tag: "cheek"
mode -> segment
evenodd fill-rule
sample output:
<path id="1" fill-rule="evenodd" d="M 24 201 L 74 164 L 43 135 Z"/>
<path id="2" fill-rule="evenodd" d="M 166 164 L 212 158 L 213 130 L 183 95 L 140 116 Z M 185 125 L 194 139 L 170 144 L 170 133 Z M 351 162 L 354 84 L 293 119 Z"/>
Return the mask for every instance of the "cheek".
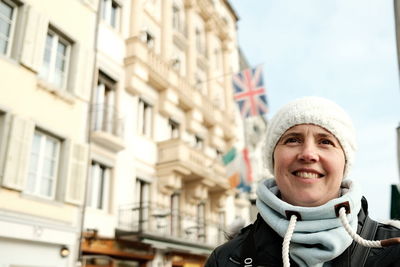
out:
<path id="1" fill-rule="evenodd" d="M 288 167 L 290 164 L 292 160 L 291 159 L 290 153 L 287 151 L 282 152 L 284 151 L 277 150 L 279 151 L 275 151 L 273 159 L 274 161 L 274 170 L 275 174 L 281 173 L 288 169 Z"/>
<path id="2" fill-rule="evenodd" d="M 332 155 L 329 157 L 330 159 L 327 165 L 327 166 L 331 172 L 336 174 L 342 178 L 343 178 L 343 175 L 345 167 L 345 159 L 343 154 L 334 154 L 336 155 Z"/>

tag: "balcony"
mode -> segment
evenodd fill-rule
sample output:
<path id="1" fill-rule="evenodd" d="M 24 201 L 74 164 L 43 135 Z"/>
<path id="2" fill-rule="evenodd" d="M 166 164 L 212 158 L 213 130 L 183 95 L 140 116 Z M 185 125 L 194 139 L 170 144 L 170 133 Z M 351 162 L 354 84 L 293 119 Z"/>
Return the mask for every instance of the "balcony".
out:
<path id="1" fill-rule="evenodd" d="M 156 53 L 151 43 L 140 39 L 139 37 L 132 37 L 127 39 L 126 43 L 127 51 L 127 55 L 125 59 L 125 64 L 128 68 L 128 75 L 136 76 L 140 76 L 144 79 L 148 79 L 148 80 L 156 89 L 161 90 L 165 89 L 168 85 L 169 79 L 169 74 L 171 70 L 171 66 Z M 141 71 L 138 75 L 138 68 L 134 67 L 138 65 L 144 66 L 147 70 L 148 75 L 144 75 Z"/>
<path id="2" fill-rule="evenodd" d="M 119 211 L 117 235 L 118 239 L 133 240 L 140 240 L 146 243 L 158 242 L 164 242 L 170 246 L 182 246 L 189 251 L 192 248 L 202 249 L 206 253 L 210 253 L 213 248 L 225 241 L 225 226 L 220 224 L 216 221 L 200 218 L 194 214 L 187 213 L 177 210 L 171 209 L 171 207 L 149 202 L 144 202 L 120 207 Z"/>
<path id="3" fill-rule="evenodd" d="M 206 21 L 209 17 L 210 18 L 214 11 L 213 9 L 213 5 L 211 1 L 209 0 L 200 0 L 197 2 L 200 9 L 201 14 Z"/>
<path id="4" fill-rule="evenodd" d="M 180 139 L 172 139 L 158 143 L 158 159 L 157 168 L 159 177 L 175 173 L 181 174 L 183 182 L 199 181 L 207 186 L 209 192 L 224 190 L 229 190 L 229 184 L 224 166 L 218 161 L 220 160 L 208 157 L 205 153 L 198 149 L 192 147 Z"/>
<path id="5" fill-rule="evenodd" d="M 164 89 L 168 86 L 169 80 L 169 75 L 171 68 L 171 66 L 166 62 L 158 55 L 152 49 L 148 49 L 148 59 L 147 63 L 150 71 L 149 74 L 149 80 L 154 83 L 160 85 L 159 89 Z"/>
<path id="6" fill-rule="evenodd" d="M 115 152 L 121 151 L 124 147 L 123 140 L 122 141 L 124 127 L 123 120 L 124 119 L 120 118 L 118 112 L 111 106 L 103 104 L 95 104 L 92 108 L 91 116 L 92 122 L 91 140 Z"/>

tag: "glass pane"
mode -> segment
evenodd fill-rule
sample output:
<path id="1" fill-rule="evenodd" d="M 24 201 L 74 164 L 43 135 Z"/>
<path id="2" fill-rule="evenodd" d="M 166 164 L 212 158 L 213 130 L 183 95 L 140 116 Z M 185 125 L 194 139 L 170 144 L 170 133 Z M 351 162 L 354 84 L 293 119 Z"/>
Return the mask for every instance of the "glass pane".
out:
<path id="1" fill-rule="evenodd" d="M 10 34 L 11 24 L 10 22 L 4 21 L 0 16 L 0 35 L 4 37 L 7 37 L 8 38 Z"/>
<path id="2" fill-rule="evenodd" d="M 1 37 L 0 40 L 0 53 L 5 54 L 7 50 L 8 41 L 7 43 L 7 41 L 2 39 Z"/>
<path id="3" fill-rule="evenodd" d="M 65 56 L 66 55 L 67 45 L 64 44 L 60 42 L 58 42 L 57 50 L 57 54 L 61 56 Z"/>
<path id="4" fill-rule="evenodd" d="M 115 28 L 117 24 L 117 13 L 118 11 L 116 6 L 113 6 L 111 10 L 111 15 L 110 22 L 111 26 L 113 26 Z"/>
<path id="5" fill-rule="evenodd" d="M 0 4 L 0 16 L 3 17 L 10 19 L 12 18 L 13 11 L 13 7 L 1 1 Z"/>
<path id="6" fill-rule="evenodd" d="M 62 86 L 63 88 L 63 79 L 64 75 L 63 75 L 64 73 L 58 70 L 55 70 L 54 73 L 53 81 L 52 81 L 55 86 L 56 84 L 56 86 L 61 88 Z"/>
<path id="7" fill-rule="evenodd" d="M 65 69 L 65 60 L 63 56 L 57 55 L 56 62 L 56 67 L 55 65 L 57 71 L 63 72 Z"/>
<path id="8" fill-rule="evenodd" d="M 103 19 L 107 18 L 106 17 L 107 3 L 109 0 L 102 0 L 101 10 L 102 18 Z"/>
<path id="9" fill-rule="evenodd" d="M 100 179 L 99 183 L 97 204 L 97 208 L 102 209 L 103 207 L 104 190 L 105 182 L 105 170 L 106 169 L 102 168 L 100 170 L 100 175 L 99 179 Z"/>
<path id="10" fill-rule="evenodd" d="M 52 194 L 52 188 L 53 180 L 42 178 L 40 189 L 40 195 L 45 196 L 46 196 L 50 197 Z"/>
<path id="11" fill-rule="evenodd" d="M 39 133 L 35 133 L 32 142 L 31 152 L 29 166 L 29 172 L 28 176 L 27 187 L 26 186 L 27 191 L 33 193 L 35 192 L 36 178 L 37 176 L 38 162 L 40 150 L 40 146 L 41 136 Z"/>
<path id="12" fill-rule="evenodd" d="M 36 174 L 34 173 L 29 172 L 26 186 L 26 191 L 30 193 L 34 193 L 35 189 Z"/>
<path id="13" fill-rule="evenodd" d="M 51 158 L 55 158 L 57 154 L 57 149 L 59 144 L 58 144 L 59 142 L 54 139 L 52 139 L 48 138 L 46 141 L 46 148 L 45 153 L 46 157 Z"/>
<path id="14" fill-rule="evenodd" d="M 55 169 L 56 161 L 54 160 L 50 160 L 47 158 L 45 158 L 43 163 L 42 176 L 49 179 L 54 179 L 55 173 Z"/>
<path id="15" fill-rule="evenodd" d="M 51 55 L 51 51 L 53 39 L 53 36 L 49 34 L 48 34 L 46 38 L 46 44 L 44 54 L 43 62 L 40 73 L 41 76 L 47 79 L 49 76 L 50 69 Z"/>

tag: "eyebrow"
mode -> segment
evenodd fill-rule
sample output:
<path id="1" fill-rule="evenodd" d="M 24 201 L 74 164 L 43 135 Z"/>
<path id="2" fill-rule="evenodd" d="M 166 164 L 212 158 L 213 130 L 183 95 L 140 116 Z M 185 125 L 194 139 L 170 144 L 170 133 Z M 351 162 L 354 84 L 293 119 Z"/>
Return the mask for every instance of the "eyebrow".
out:
<path id="1" fill-rule="evenodd" d="M 300 137 L 304 135 L 305 134 L 303 134 L 299 132 L 292 132 L 282 135 L 281 140 L 282 138 L 291 137 Z M 318 133 L 314 136 L 321 137 L 327 137 L 334 138 L 334 135 L 329 133 Z"/>

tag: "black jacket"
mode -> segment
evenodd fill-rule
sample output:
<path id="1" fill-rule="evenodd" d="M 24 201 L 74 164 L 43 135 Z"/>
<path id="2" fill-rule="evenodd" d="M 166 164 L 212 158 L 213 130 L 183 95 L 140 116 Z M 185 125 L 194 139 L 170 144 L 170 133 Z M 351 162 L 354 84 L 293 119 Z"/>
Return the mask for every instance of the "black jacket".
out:
<path id="1" fill-rule="evenodd" d="M 283 238 L 278 235 L 272 228 L 267 225 L 259 214 L 257 220 L 252 224 L 242 229 L 238 236 L 226 243 L 216 248 L 209 257 L 205 267 L 227 267 L 250 266 L 254 267 L 259 266 L 267 266 L 269 267 L 282 266 L 282 246 Z M 370 249 L 362 247 L 354 242 L 339 256 L 332 261 L 333 266 L 347 267 L 348 266 L 361 266 L 370 267 L 374 266 L 385 267 L 395 267 L 400 266 L 400 244 L 384 248 L 374 248 Z M 368 218 L 368 204 L 364 197 L 362 200 L 362 208 L 358 216 L 358 226 L 357 233 L 365 238 L 362 232 L 364 227 L 364 233 L 370 231 L 370 239 L 379 240 L 395 237 L 400 237 L 400 229 L 392 226 L 378 223 Z M 369 230 L 371 223 L 373 221 L 375 234 Z M 291 266 L 298 266 L 291 258 Z M 360 251 L 365 254 L 365 258 L 360 256 Z M 254 262 L 248 258 L 256 258 Z M 363 266 L 362 259 L 366 260 Z M 247 254 L 253 255 L 251 257 Z"/>

